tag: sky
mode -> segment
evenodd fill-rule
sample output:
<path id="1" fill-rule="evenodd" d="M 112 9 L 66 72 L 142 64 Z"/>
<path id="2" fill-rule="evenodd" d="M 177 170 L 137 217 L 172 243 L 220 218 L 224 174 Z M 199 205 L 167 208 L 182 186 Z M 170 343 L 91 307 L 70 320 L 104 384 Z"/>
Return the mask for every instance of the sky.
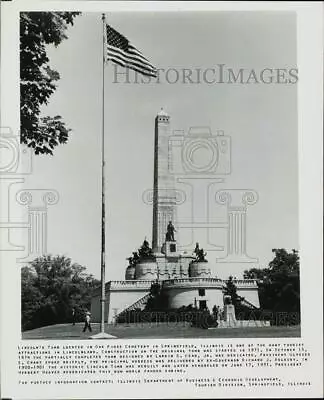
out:
<path id="1" fill-rule="evenodd" d="M 214 137 L 219 129 L 231 138 L 231 174 L 225 175 L 206 174 L 176 185 L 187 193 L 186 201 L 178 209 L 178 238 L 184 249 L 189 251 L 194 248 L 187 230 L 181 227 L 181 221 L 190 221 L 192 208 L 195 212 L 194 218 L 202 222 L 208 209 L 209 220 L 226 221 L 226 207 L 219 206 L 214 202 L 215 191 L 223 189 L 254 189 L 258 194 L 258 202 L 247 210 L 246 252 L 259 262 L 230 265 L 217 261 L 226 251 L 215 251 L 217 245 L 225 246 L 226 234 L 224 229 L 209 230 L 211 243 L 207 243 L 207 233 L 201 229 L 193 229 L 193 236 L 208 252 L 208 259 L 215 275 L 225 278 L 231 273 L 239 277 L 244 270 L 257 266 L 265 267 L 273 257 L 271 248 L 298 248 L 297 84 L 187 84 L 180 81 L 170 85 L 164 78 L 160 83 L 139 84 L 123 82 L 123 77 L 115 84 L 113 66 L 108 64 L 104 71 L 105 102 L 104 106 L 106 175 L 106 266 L 106 280 L 123 280 L 126 266 L 126 258 L 139 247 L 145 236 L 151 242 L 152 222 L 152 205 L 143 202 L 143 194 L 153 186 L 154 119 L 161 107 L 170 115 L 171 130 L 184 130 L 185 136 L 192 126 L 209 127 Z M 75 24 L 66 31 L 68 38 L 57 47 L 48 47 L 50 65 L 60 73 L 61 78 L 56 91 L 43 111 L 44 115 L 61 115 L 68 127 L 72 129 L 68 143 L 55 149 L 54 157 L 42 156 L 34 157 L 33 173 L 26 178 L 25 187 L 55 189 L 60 193 L 59 203 L 48 208 L 48 251 L 52 254 L 65 254 L 75 262 L 86 266 L 89 273 L 100 278 L 101 188 L 102 71 L 102 31 L 101 14 L 85 13 L 75 19 Z M 295 14 L 286 12 L 153 12 L 117 13 L 107 14 L 107 22 L 124 35 L 158 68 L 193 69 L 208 69 L 224 63 L 228 68 L 260 71 L 265 68 L 296 68 L 296 28 Z M 206 192 L 209 184 L 218 178 L 222 178 L 224 182 L 216 183 Z M 209 154 L 202 152 L 197 157 L 205 158 Z"/>

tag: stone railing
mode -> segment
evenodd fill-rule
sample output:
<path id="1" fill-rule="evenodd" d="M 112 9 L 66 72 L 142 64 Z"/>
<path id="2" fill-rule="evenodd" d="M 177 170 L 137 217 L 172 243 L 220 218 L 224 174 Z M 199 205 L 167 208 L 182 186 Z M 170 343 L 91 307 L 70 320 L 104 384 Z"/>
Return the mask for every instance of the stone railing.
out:
<path id="1" fill-rule="evenodd" d="M 212 287 L 223 288 L 226 284 L 226 280 L 221 279 L 217 278 L 207 277 L 202 278 L 196 277 L 191 278 L 178 278 L 163 280 L 159 282 L 166 288 L 177 287 Z M 156 280 L 120 280 L 118 281 L 111 281 L 106 284 L 106 291 L 121 290 L 137 290 L 145 289 L 149 290 L 153 282 L 156 282 Z M 254 279 L 233 279 L 233 283 L 234 283 L 238 290 L 247 289 L 252 289 L 257 288 L 257 281 Z M 100 287 L 98 287 L 95 292 L 94 295 L 100 294 Z"/>
<path id="2" fill-rule="evenodd" d="M 224 287 L 226 284 L 226 280 L 221 279 L 217 278 L 206 278 L 208 277 L 202 278 L 197 277 L 193 278 L 187 278 L 171 279 L 163 281 L 163 286 L 167 288 L 172 287 L 185 287 L 183 286 L 192 287 L 198 286 L 201 287 Z M 233 280 L 233 284 L 234 283 L 238 289 L 251 288 L 256 288 L 257 286 L 256 280 L 252 279 L 245 279 L 247 280 L 241 279 L 243 280 Z"/>
<path id="3" fill-rule="evenodd" d="M 177 279 L 171 279 L 163 281 L 163 287 L 169 288 L 172 287 L 222 287 L 224 283 L 225 282 L 221 279 L 215 278 L 181 278 Z"/>
<path id="4" fill-rule="evenodd" d="M 156 281 L 157 280 L 126 280 L 124 281 L 112 281 L 108 282 L 107 287 L 108 290 L 129 289 L 148 289 L 151 287 L 152 283 Z"/>
<path id="5" fill-rule="evenodd" d="M 254 279 L 244 279 L 240 280 L 236 279 L 235 281 L 233 278 L 233 282 L 237 288 L 258 287 L 257 286 L 257 281 Z"/>

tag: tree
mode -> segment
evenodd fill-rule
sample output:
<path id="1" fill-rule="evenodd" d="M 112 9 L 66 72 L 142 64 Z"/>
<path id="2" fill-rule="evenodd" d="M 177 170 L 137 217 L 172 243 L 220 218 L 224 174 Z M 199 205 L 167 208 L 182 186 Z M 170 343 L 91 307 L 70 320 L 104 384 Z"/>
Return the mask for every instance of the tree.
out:
<path id="1" fill-rule="evenodd" d="M 21 142 L 34 149 L 35 154 L 53 154 L 53 150 L 56 146 L 67 142 L 70 129 L 67 128 L 61 117 L 57 115 L 53 117 L 47 116 L 41 116 L 41 106 L 48 104 L 49 99 L 56 89 L 56 83 L 60 78 L 59 73 L 50 67 L 46 51 L 46 46 L 52 44 L 57 47 L 64 39 L 67 39 L 66 32 L 69 25 L 73 25 L 74 18 L 81 13 L 75 12 L 21 12 L 20 17 L 20 118 L 21 127 L 20 138 Z"/>
<path id="2" fill-rule="evenodd" d="M 152 282 L 150 289 L 148 301 L 147 302 L 145 308 L 146 311 L 162 311 L 166 309 L 167 302 L 167 298 L 165 293 L 161 285 L 157 280 L 156 282 Z"/>
<path id="3" fill-rule="evenodd" d="M 71 311 L 74 307 L 78 316 L 83 315 L 84 311 L 90 307 L 91 297 L 94 290 L 99 285 L 99 281 L 95 279 L 90 275 L 85 272 L 86 268 L 76 263 L 72 263 L 71 259 L 61 256 L 55 256 L 48 255 L 37 258 L 28 266 L 22 268 L 21 275 L 21 296 L 22 318 L 22 326 L 23 330 L 36 328 L 41 326 L 59 323 L 69 322 L 71 318 Z"/>
<path id="4" fill-rule="evenodd" d="M 294 249 L 289 254 L 285 249 L 272 249 L 272 251 L 275 255 L 274 259 L 269 263 L 269 267 L 272 277 L 277 273 L 288 275 L 295 275 L 295 276 L 299 275 L 299 258 L 298 251 Z"/>
<path id="5" fill-rule="evenodd" d="M 233 281 L 233 277 L 231 275 L 228 280 L 226 282 L 226 286 L 225 286 L 223 291 L 224 295 L 229 296 L 230 296 L 231 300 L 231 302 L 234 306 L 236 308 L 238 307 L 243 299 L 243 298 L 238 295 L 236 286 Z"/>
<path id="6" fill-rule="evenodd" d="M 252 268 L 249 270 L 245 270 L 243 276 L 244 279 L 252 279 L 261 280 L 261 281 L 265 280 L 268 274 L 268 268 L 263 269 L 257 268 Z"/>
<path id="7" fill-rule="evenodd" d="M 296 318 L 295 315 L 300 315 L 300 271 L 298 250 L 293 249 L 290 253 L 285 249 L 273 249 L 274 257 L 267 268 L 258 270 L 254 268 L 244 272 L 244 278 L 253 278 L 258 279 L 259 295 L 261 308 L 271 310 L 274 314 L 283 313 L 287 313 L 287 318 Z"/>

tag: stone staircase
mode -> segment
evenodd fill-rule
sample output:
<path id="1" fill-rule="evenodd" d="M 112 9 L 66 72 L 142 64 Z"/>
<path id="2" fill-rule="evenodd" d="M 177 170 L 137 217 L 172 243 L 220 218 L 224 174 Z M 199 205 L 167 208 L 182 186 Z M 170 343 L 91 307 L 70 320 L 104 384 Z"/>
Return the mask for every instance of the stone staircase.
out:
<path id="1" fill-rule="evenodd" d="M 257 310 L 260 309 L 253 304 L 247 300 L 243 297 L 239 297 L 241 298 L 241 304 L 251 309 L 252 310 Z M 225 289 L 225 286 L 223 286 L 223 289 Z"/>
<path id="2" fill-rule="evenodd" d="M 250 302 L 243 298 L 244 299 L 240 302 L 244 305 L 251 309 L 256 310 L 259 308 L 257 307 Z"/>
<path id="3" fill-rule="evenodd" d="M 148 293 L 146 294 L 138 300 L 123 310 L 119 313 L 115 315 L 115 321 L 117 321 L 119 317 L 120 317 L 126 314 L 131 311 L 138 309 L 143 310 L 150 296 L 150 293 Z"/>
<path id="4" fill-rule="evenodd" d="M 140 309 L 140 311 L 144 309 L 150 296 L 150 293 L 146 293 L 145 295 L 135 302 L 121 311 L 121 312 L 115 315 L 115 321 L 117 321 L 119 317 L 121 317 L 125 315 L 129 312 Z M 252 310 L 258 310 L 258 307 L 257 307 L 250 302 L 244 298 L 242 298 L 241 303 Z"/>

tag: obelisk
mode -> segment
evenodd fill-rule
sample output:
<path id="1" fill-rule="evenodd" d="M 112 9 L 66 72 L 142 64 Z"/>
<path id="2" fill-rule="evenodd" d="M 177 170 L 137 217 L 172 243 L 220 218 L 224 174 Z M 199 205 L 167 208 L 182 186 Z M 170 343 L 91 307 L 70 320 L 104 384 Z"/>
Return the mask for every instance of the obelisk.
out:
<path id="1" fill-rule="evenodd" d="M 155 118 L 155 133 L 154 156 L 154 176 L 153 199 L 153 221 L 152 244 L 153 252 L 157 254 L 161 253 L 162 246 L 165 241 L 165 237 L 169 220 L 175 225 L 176 215 L 176 204 L 175 181 L 174 176 L 170 173 L 169 162 L 169 152 L 170 128 L 170 117 L 162 108 Z"/>

